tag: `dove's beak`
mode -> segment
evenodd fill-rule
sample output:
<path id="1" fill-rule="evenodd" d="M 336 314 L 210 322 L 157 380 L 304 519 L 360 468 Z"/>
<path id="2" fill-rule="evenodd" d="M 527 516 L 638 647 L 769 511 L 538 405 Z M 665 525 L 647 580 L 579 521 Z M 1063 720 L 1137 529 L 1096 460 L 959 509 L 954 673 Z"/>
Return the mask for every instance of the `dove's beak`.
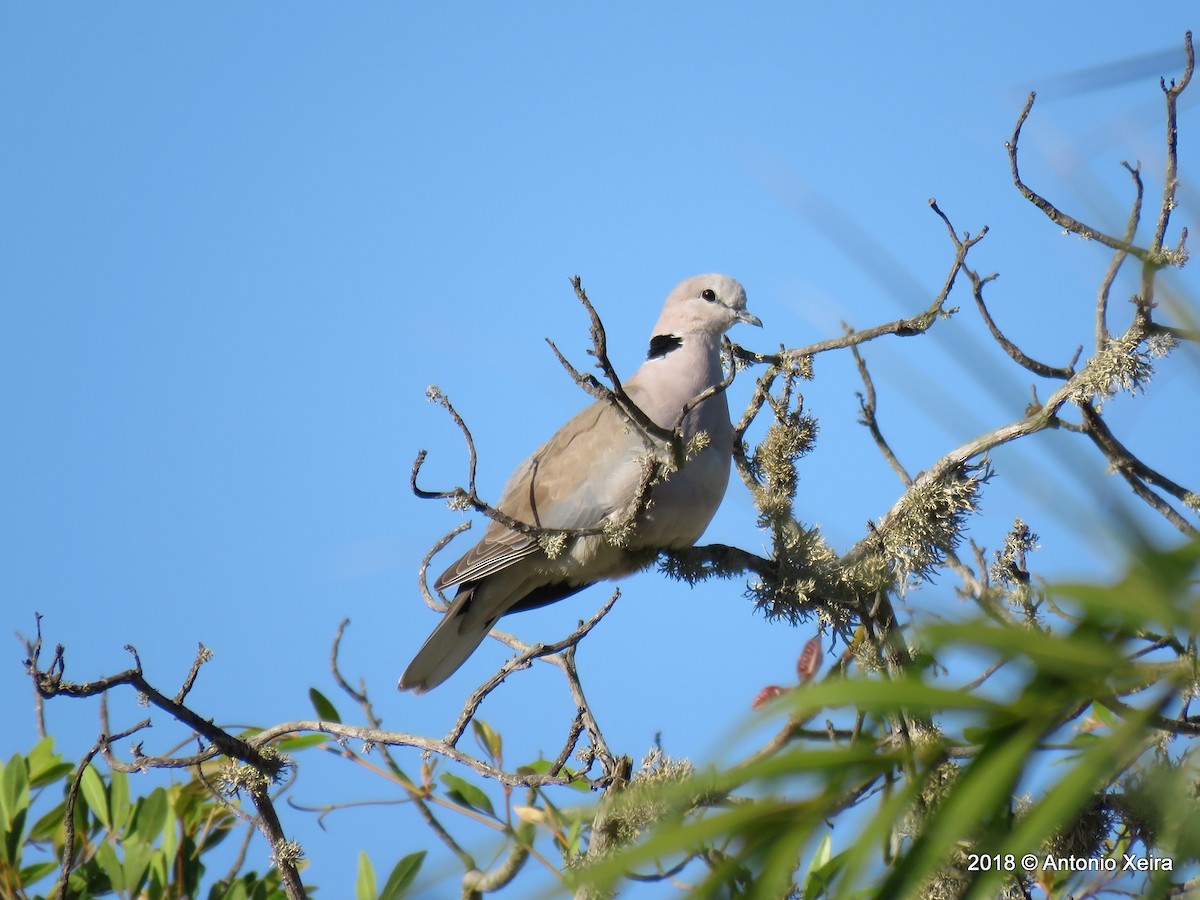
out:
<path id="1" fill-rule="evenodd" d="M 744 309 L 736 310 L 736 316 L 737 321 L 759 327 L 762 327 L 762 321 L 756 316 Z"/>

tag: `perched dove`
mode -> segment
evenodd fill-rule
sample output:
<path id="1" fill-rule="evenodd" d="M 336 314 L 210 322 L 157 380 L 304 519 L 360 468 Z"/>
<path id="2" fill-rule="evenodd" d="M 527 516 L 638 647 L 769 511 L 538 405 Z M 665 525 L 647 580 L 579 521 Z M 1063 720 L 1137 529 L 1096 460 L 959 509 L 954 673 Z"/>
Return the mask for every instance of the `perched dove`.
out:
<path id="1" fill-rule="evenodd" d="M 442 683 L 464 663 L 502 615 L 542 606 L 569 596 L 598 581 L 620 577 L 648 565 L 657 550 L 687 548 L 698 540 L 719 506 L 728 484 L 733 435 L 724 391 L 691 408 L 681 424 L 685 442 L 705 431 L 708 445 L 690 457 L 681 468 L 653 486 L 649 506 L 638 518 L 631 538 L 617 547 L 603 535 L 570 537 L 560 553 L 550 559 L 534 537 L 491 521 L 482 539 L 439 577 L 434 588 L 459 587 L 444 617 L 400 678 L 399 689 L 422 693 Z M 571 419 L 512 474 L 496 506 L 511 518 L 543 528 L 594 529 L 630 513 L 643 478 L 646 447 L 641 435 L 607 402 L 598 400 Z M 762 321 L 747 311 L 744 288 L 728 275 L 710 274 L 687 278 L 669 294 L 651 337 L 647 359 L 623 386 L 634 403 L 660 427 L 673 428 L 686 404 L 723 379 L 720 351 L 722 335 L 738 321 L 760 326 Z"/>

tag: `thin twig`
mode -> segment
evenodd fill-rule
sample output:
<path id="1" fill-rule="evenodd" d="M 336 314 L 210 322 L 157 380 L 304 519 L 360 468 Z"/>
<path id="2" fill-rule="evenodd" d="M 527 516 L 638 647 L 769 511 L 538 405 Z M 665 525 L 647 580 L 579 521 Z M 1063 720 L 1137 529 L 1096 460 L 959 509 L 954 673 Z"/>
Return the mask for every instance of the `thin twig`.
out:
<path id="1" fill-rule="evenodd" d="M 212 652 L 201 643 L 199 643 L 196 657 L 179 691 L 174 698 L 174 703 L 182 703 L 190 692 L 194 684 L 202 665 L 212 658 Z"/>
<path id="2" fill-rule="evenodd" d="M 429 586 L 427 577 L 428 569 L 433 557 L 452 541 L 457 535 L 471 528 L 471 523 L 467 521 L 460 524 L 438 540 L 424 556 L 418 571 L 418 586 L 424 600 L 431 609 L 437 612 L 444 612 L 447 607 L 446 603 L 436 598 Z"/>
<path id="3" fill-rule="evenodd" d="M 1008 152 L 1011 173 L 1014 184 L 1024 197 L 1036 206 L 1049 218 L 1066 231 L 1100 243 L 1115 250 L 1121 250 L 1143 261 L 1150 259 L 1150 252 L 1125 240 L 1108 235 L 1064 213 L 1053 204 L 1027 186 L 1020 176 L 1018 162 L 1018 143 L 1022 129 L 1032 109 L 1036 96 L 1036 92 L 1031 92 L 1020 114 L 1010 140 L 1005 145 Z"/>
<path id="4" fill-rule="evenodd" d="M 68 900 L 69 877 L 74 863 L 75 818 L 74 811 L 84 775 L 96 754 L 107 748 L 112 741 L 125 738 L 150 725 L 148 718 L 121 732 L 114 734 L 102 734 L 93 746 L 85 755 L 77 769 L 67 793 L 64 809 L 64 839 L 57 895 L 60 900 Z"/>
<path id="5" fill-rule="evenodd" d="M 1143 463 L 1120 442 L 1109 428 L 1091 402 L 1078 404 L 1084 420 L 1084 431 L 1109 461 L 1111 465 L 1126 481 L 1135 493 L 1185 535 L 1194 537 L 1198 530 L 1168 503 L 1148 488 L 1147 484 L 1154 485 L 1183 501 L 1193 500 L 1197 495 Z"/>
<path id="6" fill-rule="evenodd" d="M 911 487 L 913 480 L 903 465 L 896 456 L 880 429 L 876 415 L 876 396 L 874 385 L 864 360 L 857 346 L 852 346 L 851 350 L 864 386 L 864 393 L 859 395 L 861 416 L 860 422 L 868 428 L 876 445 L 890 466 L 898 475 L 906 487 Z M 851 329 L 843 323 L 843 327 L 850 333 Z"/>
<path id="7" fill-rule="evenodd" d="M 449 746 L 455 746 L 470 722 L 477 715 L 480 703 L 513 672 L 530 667 L 534 659 L 549 657 L 576 645 L 606 616 L 621 595 L 617 589 L 596 614 L 563 639 L 550 644 L 525 645 L 508 635 L 496 636 L 510 646 L 520 646 L 518 655 L 507 661 L 498 670 L 469 695 L 455 723 L 443 739 Z"/>
<path id="8" fill-rule="evenodd" d="M 1195 68 L 1195 54 L 1192 39 L 1192 31 L 1185 32 L 1185 48 L 1186 60 L 1184 72 L 1178 81 L 1172 78 L 1169 87 L 1165 79 L 1160 79 L 1160 86 L 1166 99 L 1166 139 L 1167 151 L 1164 169 L 1163 200 L 1151 247 L 1152 254 L 1158 255 L 1163 250 L 1166 232 L 1172 212 L 1176 205 L 1176 194 L 1178 186 L 1178 148 L 1177 105 L 1179 97 L 1189 84 Z"/>
<path id="9" fill-rule="evenodd" d="M 1111 339 L 1107 323 L 1107 312 L 1111 287 L 1128 254 L 1125 250 L 1118 248 L 1115 252 L 1103 279 L 1098 294 L 1095 327 L 1095 344 L 1097 352 L 1103 349 Z M 1127 242 L 1133 242 L 1140 221 L 1142 204 L 1144 196 L 1144 186 L 1140 172 L 1140 164 L 1131 166 L 1126 162 L 1121 163 L 1130 174 L 1134 183 L 1135 195 L 1124 237 Z"/>

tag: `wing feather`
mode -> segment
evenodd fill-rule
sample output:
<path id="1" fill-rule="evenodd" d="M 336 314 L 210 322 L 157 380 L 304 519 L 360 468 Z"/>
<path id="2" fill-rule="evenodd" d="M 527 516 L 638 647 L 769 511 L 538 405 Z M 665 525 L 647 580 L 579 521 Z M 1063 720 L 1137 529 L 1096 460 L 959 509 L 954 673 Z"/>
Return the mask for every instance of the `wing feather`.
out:
<path id="1" fill-rule="evenodd" d="M 570 529 L 599 527 L 610 513 L 626 505 L 637 483 L 637 466 L 633 459 L 639 438 L 628 431 L 608 405 L 598 402 L 582 410 L 516 469 L 503 491 L 497 507 L 510 517 L 537 527 Z M 444 572 L 435 583 L 437 590 L 474 581 L 500 571 L 541 551 L 536 539 L 492 520 L 482 539 Z"/>

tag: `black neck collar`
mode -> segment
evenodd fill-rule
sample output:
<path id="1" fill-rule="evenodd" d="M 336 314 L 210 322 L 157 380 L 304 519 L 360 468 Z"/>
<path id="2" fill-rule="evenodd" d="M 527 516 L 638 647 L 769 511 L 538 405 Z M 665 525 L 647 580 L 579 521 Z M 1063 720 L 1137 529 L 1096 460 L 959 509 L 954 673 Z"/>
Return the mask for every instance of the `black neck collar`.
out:
<path id="1" fill-rule="evenodd" d="M 673 334 L 658 334 L 651 337 L 647 358 L 648 360 L 661 358 L 683 346 L 683 337 Z"/>

